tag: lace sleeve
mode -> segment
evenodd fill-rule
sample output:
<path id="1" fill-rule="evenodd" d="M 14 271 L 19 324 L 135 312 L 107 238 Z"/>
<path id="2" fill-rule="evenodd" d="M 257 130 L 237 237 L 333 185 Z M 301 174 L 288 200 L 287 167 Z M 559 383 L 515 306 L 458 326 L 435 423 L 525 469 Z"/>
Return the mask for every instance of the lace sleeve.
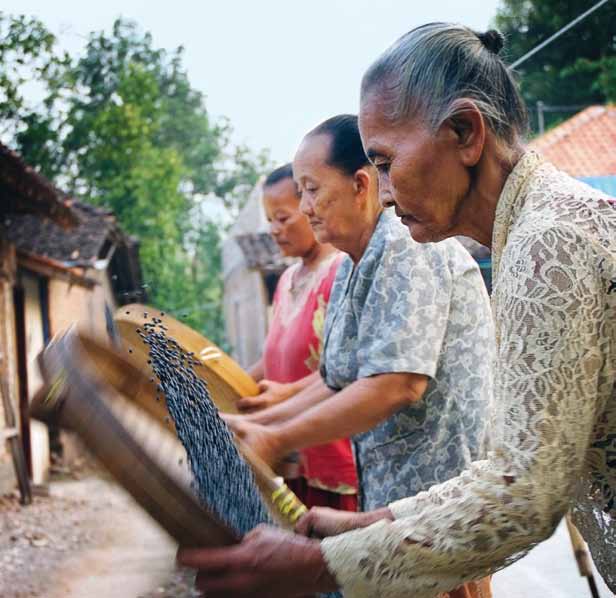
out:
<path id="1" fill-rule="evenodd" d="M 602 346 L 601 326 L 605 326 L 604 298 L 588 244 L 567 227 L 562 227 L 511 238 L 503 255 L 494 299 L 495 315 L 499 331 L 493 423 L 493 451 L 486 461 L 477 462 L 460 476 L 418 495 L 389 505 L 397 519 L 324 540 L 321 546 L 327 562 L 348 597 L 428 598 L 495 571 L 522 556 L 532 546 L 550 536 L 568 507 L 577 478 L 581 475 L 597 411 L 598 379 L 606 348 Z"/>

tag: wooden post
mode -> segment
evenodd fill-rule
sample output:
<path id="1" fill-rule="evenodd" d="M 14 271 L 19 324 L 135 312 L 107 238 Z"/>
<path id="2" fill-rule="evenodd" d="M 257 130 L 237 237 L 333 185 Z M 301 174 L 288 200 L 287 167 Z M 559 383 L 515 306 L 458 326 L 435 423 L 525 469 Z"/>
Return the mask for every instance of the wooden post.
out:
<path id="1" fill-rule="evenodd" d="M 32 459 L 30 435 L 29 400 L 26 336 L 25 307 L 25 293 L 23 287 L 15 286 L 13 296 L 15 312 L 15 321 L 17 345 L 17 360 L 19 383 L 19 400 L 20 430 L 23 448 L 30 477 L 32 476 Z"/>
<path id="2" fill-rule="evenodd" d="M 570 512 L 565 518 L 567 527 L 579 572 L 582 577 L 586 577 L 592 598 L 599 598 L 598 592 L 594 578 L 590 555 L 586 544 L 582 536 L 575 526 L 571 518 Z"/>
<path id="3" fill-rule="evenodd" d="M 14 315 L 13 292 L 16 270 L 16 256 L 14 246 L 5 239 L 0 238 L 0 392 L 1 398 L 0 421 L 0 446 L 4 447 L 4 442 L 8 441 L 21 496 L 22 504 L 30 504 L 31 496 L 27 467 L 19 433 L 20 422 L 16 415 L 18 402 L 19 384 L 17 373 L 17 353 Z"/>
<path id="4" fill-rule="evenodd" d="M 4 431 L 3 435 L 5 440 L 9 443 L 21 497 L 21 504 L 28 505 L 32 503 L 32 496 L 28 470 L 22 445 L 20 441 L 18 429 L 16 426 L 16 421 L 8 393 L 8 386 L 4 379 L 0 379 L 0 390 L 6 423 L 8 427 Z"/>

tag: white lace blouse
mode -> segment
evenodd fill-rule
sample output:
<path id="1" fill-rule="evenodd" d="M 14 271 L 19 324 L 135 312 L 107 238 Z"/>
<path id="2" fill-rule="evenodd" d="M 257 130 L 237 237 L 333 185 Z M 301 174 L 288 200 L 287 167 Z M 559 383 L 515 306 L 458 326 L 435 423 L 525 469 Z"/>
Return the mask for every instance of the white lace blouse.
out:
<path id="1" fill-rule="evenodd" d="M 508 178 L 498 203 L 493 238 L 494 311 L 498 343 L 494 402 L 492 408 L 492 453 L 461 475 L 418 495 L 389 505 L 396 519 L 322 541 L 324 557 L 348 598 L 428 598 L 495 571 L 521 557 L 530 548 L 550 536 L 567 509 L 573 508 L 577 523 L 590 545 L 596 563 L 611 590 L 616 592 L 616 398 L 614 390 L 616 362 L 616 207 L 609 198 L 560 172 L 531 152 L 524 155 Z"/>

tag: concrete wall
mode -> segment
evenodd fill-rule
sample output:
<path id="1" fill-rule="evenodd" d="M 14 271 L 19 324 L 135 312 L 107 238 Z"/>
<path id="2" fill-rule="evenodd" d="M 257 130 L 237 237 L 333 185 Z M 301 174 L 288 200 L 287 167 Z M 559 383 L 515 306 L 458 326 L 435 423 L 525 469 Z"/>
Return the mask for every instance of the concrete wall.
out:
<path id="1" fill-rule="evenodd" d="M 267 231 L 269 227 L 260 201 L 261 187 L 257 185 L 230 231 L 228 239 L 223 244 L 222 253 L 224 284 L 224 309 L 227 338 L 232 348 L 232 356 L 244 367 L 248 367 L 260 357 L 269 322 L 269 308 L 267 294 L 262 274 L 257 271 L 248 269 L 241 250 L 234 237 L 239 235 Z"/>
<path id="2" fill-rule="evenodd" d="M 261 356 L 269 322 L 269 309 L 266 290 L 261 273 L 256 271 L 250 271 L 244 268 L 237 268 L 225 278 L 225 294 L 224 307 L 227 337 L 232 347 L 232 353 L 234 357 L 245 369 L 258 360 Z"/>
<path id="3" fill-rule="evenodd" d="M 89 333 L 106 336 L 105 301 L 113 312 L 117 307 L 113 295 L 109 277 L 106 271 L 88 271 L 88 277 L 95 279 L 100 283 L 92 288 L 88 288 L 57 279 L 50 279 L 49 286 L 50 318 L 51 335 L 56 334 L 74 323 L 80 323 Z"/>

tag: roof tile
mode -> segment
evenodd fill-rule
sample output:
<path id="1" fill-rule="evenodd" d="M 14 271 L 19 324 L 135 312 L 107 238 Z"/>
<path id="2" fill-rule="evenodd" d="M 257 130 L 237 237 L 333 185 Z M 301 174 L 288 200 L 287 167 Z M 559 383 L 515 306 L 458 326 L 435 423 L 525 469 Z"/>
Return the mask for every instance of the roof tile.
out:
<path id="1" fill-rule="evenodd" d="M 575 177 L 591 177 L 616 175 L 616 106 L 609 105 L 605 106 L 591 106 L 532 141 L 528 147 L 537 151 L 558 168 Z"/>

